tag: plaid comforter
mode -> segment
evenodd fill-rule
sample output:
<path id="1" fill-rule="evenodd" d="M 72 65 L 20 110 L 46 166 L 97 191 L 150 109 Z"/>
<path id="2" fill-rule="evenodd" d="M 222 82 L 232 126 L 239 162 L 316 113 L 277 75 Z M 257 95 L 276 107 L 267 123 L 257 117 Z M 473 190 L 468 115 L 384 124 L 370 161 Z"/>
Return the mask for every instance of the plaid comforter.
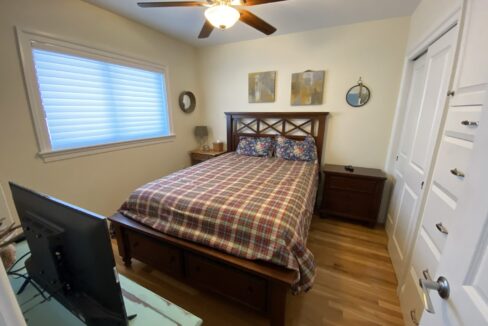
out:
<path id="1" fill-rule="evenodd" d="M 149 183 L 135 190 L 121 207 L 119 212 L 148 226 L 164 233 L 212 247 L 246 259 L 267 261 L 297 271 L 298 276 L 292 288 L 294 292 L 305 291 L 310 288 L 314 280 L 315 266 L 313 254 L 305 247 L 314 206 L 318 182 L 318 164 L 314 163 L 245 156 L 229 153 L 177 172 Z"/>

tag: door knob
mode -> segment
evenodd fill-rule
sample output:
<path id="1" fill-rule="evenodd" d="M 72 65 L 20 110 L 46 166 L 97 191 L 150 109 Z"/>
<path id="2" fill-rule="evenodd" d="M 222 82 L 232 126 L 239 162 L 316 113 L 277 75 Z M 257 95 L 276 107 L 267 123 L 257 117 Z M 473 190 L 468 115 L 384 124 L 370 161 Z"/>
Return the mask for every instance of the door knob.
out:
<path id="1" fill-rule="evenodd" d="M 435 281 L 431 280 L 430 277 L 423 279 L 419 279 L 419 284 L 422 289 L 423 293 L 424 308 L 427 312 L 431 313 L 435 313 L 434 307 L 430 297 L 429 290 L 435 290 L 439 295 L 442 299 L 448 299 L 450 294 L 450 287 L 447 279 L 441 276 Z M 424 272 L 424 276 L 426 275 Z"/>

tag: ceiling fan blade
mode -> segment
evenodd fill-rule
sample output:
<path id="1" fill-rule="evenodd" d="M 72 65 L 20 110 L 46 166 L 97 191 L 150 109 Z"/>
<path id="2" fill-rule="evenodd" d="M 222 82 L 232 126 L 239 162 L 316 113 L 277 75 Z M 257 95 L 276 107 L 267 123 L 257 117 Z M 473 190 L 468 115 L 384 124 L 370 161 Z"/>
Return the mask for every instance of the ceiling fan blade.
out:
<path id="1" fill-rule="evenodd" d="M 274 33 L 277 29 L 260 18 L 248 11 L 243 9 L 238 9 L 238 10 L 241 14 L 240 19 L 241 21 L 258 30 L 267 35 L 270 35 Z"/>
<path id="2" fill-rule="evenodd" d="M 214 29 L 214 26 L 206 20 L 202 28 L 198 37 L 200 39 L 208 38 Z"/>
<path id="3" fill-rule="evenodd" d="M 140 7 L 145 8 L 169 7 L 188 7 L 203 6 L 207 6 L 208 4 L 207 2 L 193 1 L 168 1 L 166 2 L 139 2 L 136 4 Z"/>
<path id="4" fill-rule="evenodd" d="M 245 6 L 252 6 L 264 4 L 279 2 L 285 1 L 287 0 L 240 0 L 240 5 Z"/>

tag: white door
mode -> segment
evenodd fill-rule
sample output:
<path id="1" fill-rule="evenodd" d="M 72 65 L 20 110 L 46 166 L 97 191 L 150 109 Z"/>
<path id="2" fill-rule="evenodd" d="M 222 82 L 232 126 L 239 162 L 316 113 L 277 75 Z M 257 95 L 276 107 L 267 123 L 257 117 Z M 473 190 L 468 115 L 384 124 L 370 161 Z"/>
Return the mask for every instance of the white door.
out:
<path id="1" fill-rule="evenodd" d="M 401 202 L 405 206 L 405 185 L 404 172 L 406 163 L 411 155 L 412 143 L 418 122 L 423 95 L 427 69 L 426 64 L 428 54 L 424 54 L 414 62 L 410 87 L 406 109 L 405 120 L 403 127 L 402 136 L 396 161 L 394 168 L 395 186 L 388 215 L 386 228 L 391 238 L 390 244 L 394 243 L 394 249 L 389 251 L 397 253 L 392 257 L 397 275 L 400 273 L 400 269 L 403 259 L 403 249 L 406 241 L 404 233 L 398 231 L 405 228 L 405 221 L 399 221 L 398 219 Z"/>
<path id="2" fill-rule="evenodd" d="M 440 249 L 439 262 L 436 272 L 432 273 L 432 279 L 444 275 L 450 284 L 451 292 L 449 300 L 443 300 L 434 292 L 429 292 L 434 305 L 435 314 L 423 313 L 422 325 L 488 325 L 488 208 L 487 195 L 488 191 L 486 167 L 488 166 L 488 58 L 486 54 L 488 50 L 488 34 L 481 32 L 487 30 L 488 0 L 468 0 L 466 4 L 462 41 L 454 86 L 455 94 L 451 100 L 444 139 L 439 155 L 453 153 L 451 160 L 438 158 L 436 165 L 445 174 L 436 173 L 440 188 L 444 187 L 444 191 L 455 205 L 454 213 L 437 210 L 437 217 L 451 215 L 448 226 L 449 234 L 445 243 Z M 448 178 L 446 171 L 455 166 L 461 166 L 457 170 L 465 171 L 466 178 Z"/>
<path id="3" fill-rule="evenodd" d="M 428 293 L 433 303 L 434 313 L 424 313 L 421 320 L 421 325 L 435 326 L 464 325 L 471 325 L 475 326 L 488 325 L 488 196 L 488 97 L 485 103 L 479 128 L 475 138 L 475 146 L 465 182 L 463 193 L 459 200 L 451 232 L 444 248 L 438 268 L 437 275 L 445 277 L 449 283 L 450 293 L 448 300 L 444 300 L 433 290 Z"/>
<path id="4" fill-rule="evenodd" d="M 388 246 L 393 265 L 397 274 L 398 279 L 402 281 L 406 271 L 405 264 L 408 260 L 417 226 L 419 211 L 422 202 L 424 186 L 430 173 L 432 160 L 446 103 L 446 96 L 451 77 L 453 59 L 456 47 L 457 33 L 457 27 L 454 27 L 428 48 L 427 53 L 415 62 L 411 88 L 407 105 L 407 111 L 394 172 L 396 182 L 388 219 L 390 240 Z"/>

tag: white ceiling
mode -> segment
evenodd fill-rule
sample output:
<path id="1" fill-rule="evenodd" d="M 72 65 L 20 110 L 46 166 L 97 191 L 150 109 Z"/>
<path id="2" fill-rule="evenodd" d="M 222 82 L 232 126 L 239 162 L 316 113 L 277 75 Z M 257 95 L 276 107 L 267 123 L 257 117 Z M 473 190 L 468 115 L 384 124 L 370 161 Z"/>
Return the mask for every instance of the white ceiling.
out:
<path id="1" fill-rule="evenodd" d="M 250 7 L 246 8 L 278 29 L 273 35 L 286 34 L 321 28 L 395 17 L 411 15 L 418 4 L 420 0 L 287 0 L 287 1 Z M 200 40 L 197 37 L 204 22 L 204 7 L 152 8 L 138 8 L 137 1 L 162 1 L 160 0 L 84 0 L 149 26 L 175 38 L 197 46 L 204 46 L 262 38 L 267 36 L 240 22 L 227 31 L 214 30 L 208 39 Z"/>

